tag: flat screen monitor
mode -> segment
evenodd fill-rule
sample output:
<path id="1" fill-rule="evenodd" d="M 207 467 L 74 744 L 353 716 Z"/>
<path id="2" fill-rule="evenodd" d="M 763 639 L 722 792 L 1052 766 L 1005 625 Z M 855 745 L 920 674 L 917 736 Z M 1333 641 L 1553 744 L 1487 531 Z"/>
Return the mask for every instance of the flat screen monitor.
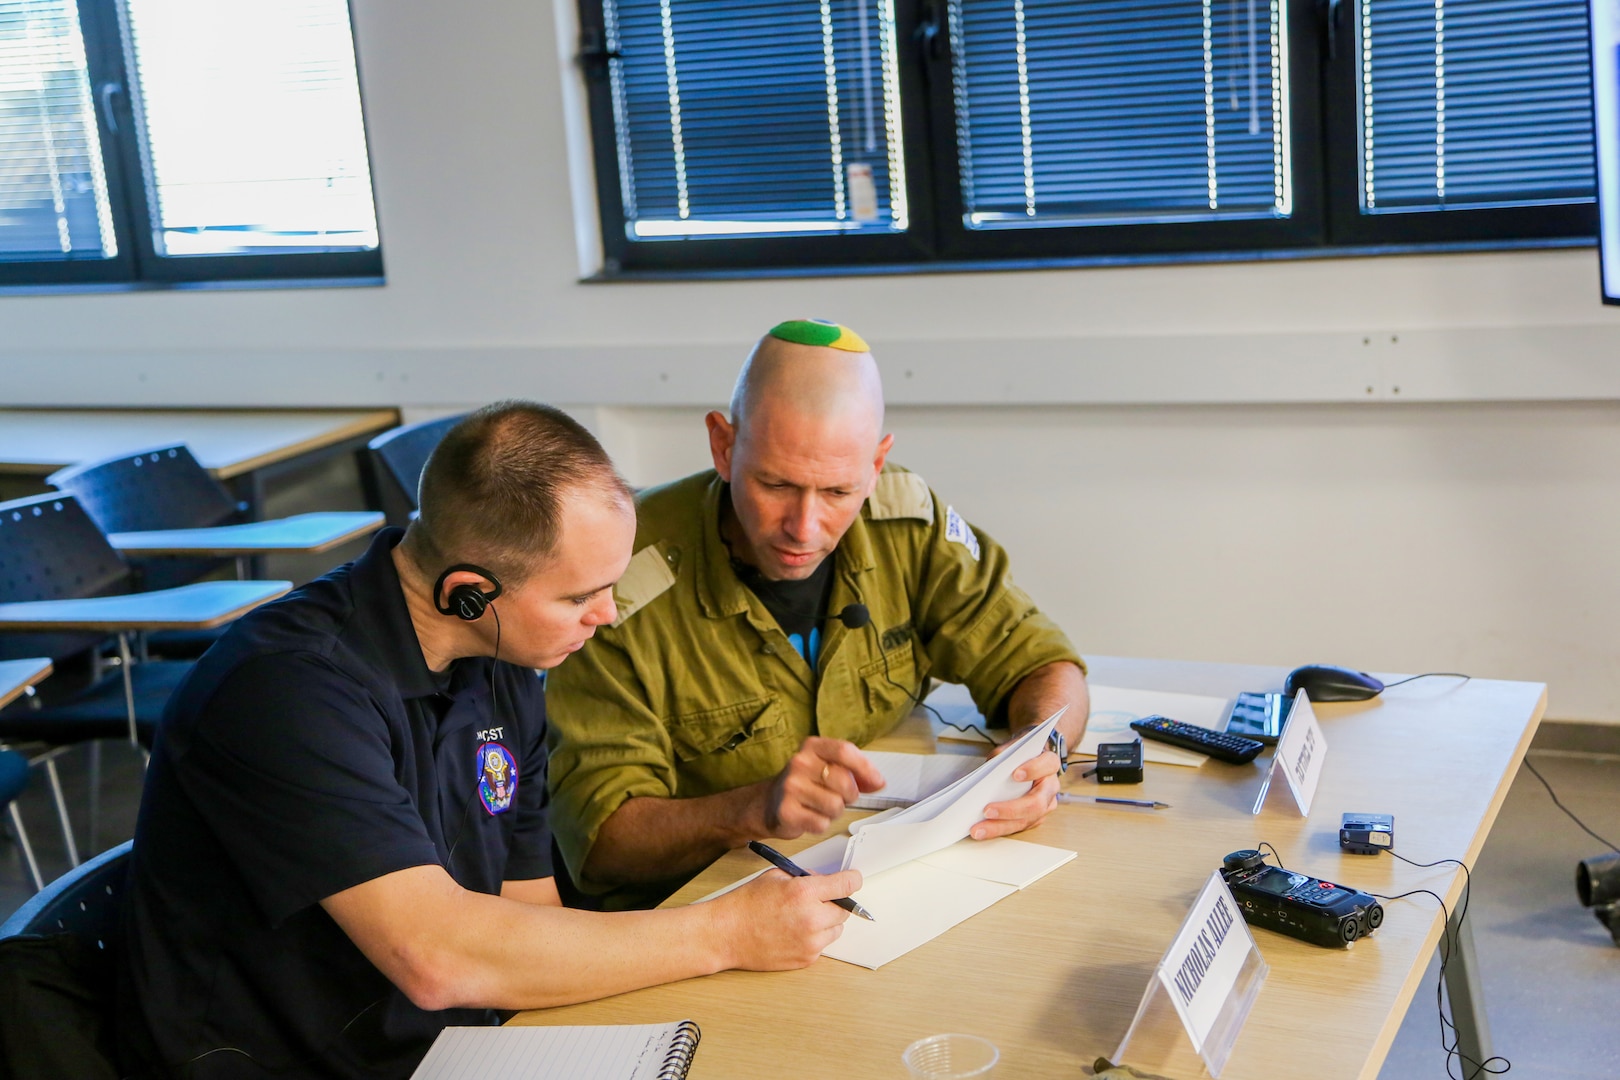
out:
<path id="1" fill-rule="evenodd" d="M 1595 129 L 1600 220 L 1600 251 L 1603 299 L 1608 304 L 1620 304 L 1620 0 L 1591 0 Z"/>

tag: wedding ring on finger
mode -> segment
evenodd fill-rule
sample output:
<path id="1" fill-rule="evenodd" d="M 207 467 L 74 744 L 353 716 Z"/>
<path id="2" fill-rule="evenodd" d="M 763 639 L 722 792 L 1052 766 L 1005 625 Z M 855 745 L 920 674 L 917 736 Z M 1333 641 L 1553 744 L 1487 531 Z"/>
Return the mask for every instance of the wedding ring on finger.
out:
<path id="1" fill-rule="evenodd" d="M 820 775 L 820 780 L 822 784 L 826 783 L 830 774 L 830 764 L 824 763 Z"/>

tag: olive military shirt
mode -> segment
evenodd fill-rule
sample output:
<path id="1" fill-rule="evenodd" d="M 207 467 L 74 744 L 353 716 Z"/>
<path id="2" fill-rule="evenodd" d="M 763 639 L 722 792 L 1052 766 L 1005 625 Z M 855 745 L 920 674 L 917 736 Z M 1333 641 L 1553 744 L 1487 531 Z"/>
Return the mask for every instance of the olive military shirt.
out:
<path id="1" fill-rule="evenodd" d="M 630 797 L 701 797 L 764 780 L 779 772 L 809 734 L 865 744 L 889 731 L 910 711 L 910 697 L 929 677 L 966 684 L 982 714 L 1004 725 L 1004 705 L 1013 688 L 1032 671 L 1056 661 L 1082 662 L 1066 636 L 1010 579 L 1006 551 L 940 501 L 919 476 L 891 464 L 838 546 L 828 613 L 864 603 L 871 623 L 855 630 L 834 619 L 826 623 L 814 672 L 757 596 L 738 579 L 718 527 L 726 484 L 711 470 L 641 493 L 635 553 L 615 591 L 619 617 L 547 677 L 553 833 L 573 879 L 586 893 L 603 894 L 606 888 L 583 878 L 582 869 L 602 823 Z M 624 889 L 604 898 L 605 907 L 622 907 L 647 900 L 647 890 Z"/>

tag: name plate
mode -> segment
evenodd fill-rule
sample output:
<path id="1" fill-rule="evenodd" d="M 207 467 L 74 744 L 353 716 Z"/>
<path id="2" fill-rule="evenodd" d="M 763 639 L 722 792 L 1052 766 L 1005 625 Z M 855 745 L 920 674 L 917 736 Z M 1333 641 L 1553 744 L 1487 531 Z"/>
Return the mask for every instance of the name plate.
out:
<path id="1" fill-rule="evenodd" d="M 1300 690 L 1296 695 L 1274 754 L 1272 768 L 1253 807 L 1253 812 L 1258 815 L 1278 773 L 1283 776 L 1287 787 L 1302 816 L 1308 816 L 1320 778 L 1327 748 L 1324 736 L 1305 690 Z"/>
<path id="2" fill-rule="evenodd" d="M 1167 996 L 1191 1044 L 1213 1076 L 1218 1077 L 1257 996 L 1268 969 L 1226 883 L 1217 870 L 1205 884 L 1157 968 L 1128 1031 L 1112 1060 L 1121 1063 L 1134 1034 L 1153 1028 L 1148 1019 L 1156 1010 L 1156 997 Z"/>
<path id="3" fill-rule="evenodd" d="M 1255 946 L 1247 933 L 1232 934 L 1233 927 L 1243 923 L 1236 903 L 1218 871 L 1207 882 L 1155 975 L 1168 991 L 1195 1049 L 1202 1053 L 1213 1026 L 1236 983 L 1244 959 Z"/>

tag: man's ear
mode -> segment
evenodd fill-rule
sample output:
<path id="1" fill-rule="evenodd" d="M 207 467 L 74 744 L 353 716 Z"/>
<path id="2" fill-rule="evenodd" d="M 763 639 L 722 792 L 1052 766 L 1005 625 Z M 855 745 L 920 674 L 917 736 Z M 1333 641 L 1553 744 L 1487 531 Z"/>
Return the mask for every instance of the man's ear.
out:
<path id="1" fill-rule="evenodd" d="M 705 417 L 713 463 L 722 480 L 728 483 L 732 482 L 732 457 L 736 442 L 737 430 L 720 411 L 710 411 Z"/>
<path id="2" fill-rule="evenodd" d="M 875 486 L 878 475 L 882 472 L 888 454 L 894 442 L 894 437 L 892 433 L 883 437 L 878 446 L 874 462 L 871 485 Z"/>

